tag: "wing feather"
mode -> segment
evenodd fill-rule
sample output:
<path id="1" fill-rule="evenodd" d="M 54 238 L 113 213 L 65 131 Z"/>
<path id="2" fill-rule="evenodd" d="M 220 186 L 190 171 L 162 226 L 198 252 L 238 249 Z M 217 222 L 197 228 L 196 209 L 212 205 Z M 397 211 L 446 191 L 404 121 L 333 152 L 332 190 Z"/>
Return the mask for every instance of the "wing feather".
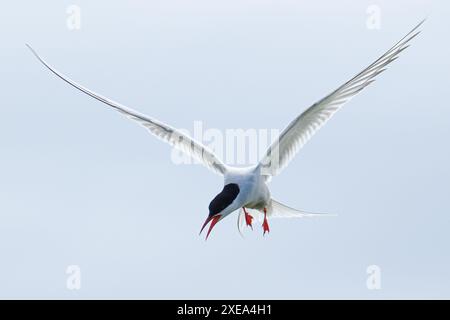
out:
<path id="1" fill-rule="evenodd" d="M 75 82 L 52 67 L 47 62 L 41 58 L 31 46 L 27 46 L 40 62 L 53 73 L 64 81 L 82 92 L 99 101 L 113 108 L 127 117 L 137 122 L 149 130 L 153 135 L 192 157 L 214 172 L 223 175 L 227 170 L 226 165 L 207 147 L 176 129 L 155 119 L 151 118 L 92 91 Z"/>
<path id="2" fill-rule="evenodd" d="M 355 96 L 366 87 L 375 81 L 375 78 L 384 71 L 385 71 L 388 65 L 397 59 L 400 53 L 409 47 L 409 42 L 419 34 L 418 28 L 423 24 L 424 19 L 404 37 L 378 59 L 351 79 L 330 94 L 325 97 L 314 104 L 293 120 L 281 134 L 279 138 L 270 146 L 265 155 L 260 162 L 261 170 L 261 174 L 265 176 L 267 181 L 272 176 L 279 174 L 289 163 L 296 154 L 326 122 L 347 102 Z"/>

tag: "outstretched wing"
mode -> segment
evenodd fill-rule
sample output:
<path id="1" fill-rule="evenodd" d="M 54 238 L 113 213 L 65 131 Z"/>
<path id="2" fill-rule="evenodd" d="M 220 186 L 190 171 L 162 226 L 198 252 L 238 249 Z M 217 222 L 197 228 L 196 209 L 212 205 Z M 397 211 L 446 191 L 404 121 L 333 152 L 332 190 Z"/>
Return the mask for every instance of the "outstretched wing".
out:
<path id="1" fill-rule="evenodd" d="M 94 98 L 115 109 L 129 118 L 136 121 L 149 130 L 152 134 L 195 159 L 214 172 L 223 175 L 227 170 L 226 166 L 214 153 L 201 143 L 193 139 L 172 127 L 157 120 L 149 117 L 98 94 L 78 84 L 54 69 L 35 52 L 28 44 L 27 46 L 42 64 L 57 76 L 80 91 Z"/>
<path id="2" fill-rule="evenodd" d="M 266 180 L 280 173 L 289 163 L 296 154 L 310 139 L 342 106 L 375 80 L 376 76 L 385 70 L 389 64 L 398 58 L 399 54 L 409 46 L 408 43 L 421 32 L 418 29 L 424 21 L 422 21 L 403 38 L 378 59 L 361 72 L 327 96 L 314 104 L 293 120 L 281 134 L 277 141 L 272 144 L 260 162 L 261 170 L 261 174 L 266 176 Z"/>
<path id="3" fill-rule="evenodd" d="M 269 208 L 269 210 L 268 217 L 273 218 L 298 218 L 307 217 L 328 216 L 336 216 L 335 214 L 321 213 L 316 213 L 295 209 L 281 203 L 273 199 L 271 199 L 271 208 Z"/>

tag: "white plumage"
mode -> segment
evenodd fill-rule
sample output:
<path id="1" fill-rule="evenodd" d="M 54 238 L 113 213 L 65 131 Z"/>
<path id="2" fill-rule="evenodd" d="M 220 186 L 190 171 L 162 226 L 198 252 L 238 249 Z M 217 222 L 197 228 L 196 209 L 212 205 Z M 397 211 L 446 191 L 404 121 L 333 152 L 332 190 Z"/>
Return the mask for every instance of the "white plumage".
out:
<path id="1" fill-rule="evenodd" d="M 305 212 L 291 208 L 272 199 L 267 184 L 273 176 L 277 175 L 286 167 L 296 154 L 310 139 L 341 107 L 358 93 L 374 81 L 377 76 L 386 69 L 389 64 L 398 58 L 399 54 L 408 47 L 408 43 L 419 34 L 418 28 L 422 25 L 422 21 L 395 45 L 369 66 L 331 93 L 308 108 L 290 123 L 275 142 L 269 148 L 259 163 L 247 168 L 238 168 L 225 165 L 214 153 L 201 143 L 184 134 L 178 130 L 160 121 L 147 116 L 96 93 L 78 84 L 54 69 L 37 54 L 31 47 L 27 45 L 36 57 L 54 74 L 77 89 L 115 109 L 129 118 L 136 121 L 146 128 L 155 136 L 189 155 L 217 174 L 224 175 L 224 190 L 211 202 L 209 215 L 205 222 L 204 227 L 211 222 L 207 237 L 216 223 L 233 212 L 239 210 L 238 225 L 240 231 L 245 224 L 252 227 L 252 219 L 263 221 L 264 233 L 270 230 L 266 218 L 318 216 L 323 214 Z"/>

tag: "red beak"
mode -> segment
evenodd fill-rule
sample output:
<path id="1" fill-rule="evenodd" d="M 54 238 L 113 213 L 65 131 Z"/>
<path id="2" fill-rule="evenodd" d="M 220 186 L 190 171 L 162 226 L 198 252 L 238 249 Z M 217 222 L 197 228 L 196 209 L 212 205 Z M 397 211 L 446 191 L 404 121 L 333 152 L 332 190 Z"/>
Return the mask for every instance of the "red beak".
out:
<path id="1" fill-rule="evenodd" d="M 217 223 L 218 222 L 219 222 L 222 216 L 218 214 L 217 215 L 211 216 L 208 217 L 204 223 L 201 229 L 200 234 L 209 222 L 211 222 L 209 229 L 207 233 L 206 239 L 204 240 L 207 240 L 212 230 Z"/>

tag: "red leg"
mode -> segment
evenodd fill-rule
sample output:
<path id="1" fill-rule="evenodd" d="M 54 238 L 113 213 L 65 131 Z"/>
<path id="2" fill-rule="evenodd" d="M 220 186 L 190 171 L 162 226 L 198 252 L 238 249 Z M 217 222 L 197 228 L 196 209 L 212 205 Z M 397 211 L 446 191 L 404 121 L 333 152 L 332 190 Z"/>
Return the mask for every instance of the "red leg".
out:
<path id="1" fill-rule="evenodd" d="M 264 219 L 262 227 L 263 227 L 263 234 L 264 236 L 266 232 L 270 232 L 269 226 L 267 218 L 267 211 L 265 207 L 264 209 Z"/>
<path id="2" fill-rule="evenodd" d="M 244 206 L 243 208 L 245 215 L 245 219 L 247 226 L 248 226 L 253 229 L 252 226 L 252 222 L 253 218 L 246 210 Z"/>

